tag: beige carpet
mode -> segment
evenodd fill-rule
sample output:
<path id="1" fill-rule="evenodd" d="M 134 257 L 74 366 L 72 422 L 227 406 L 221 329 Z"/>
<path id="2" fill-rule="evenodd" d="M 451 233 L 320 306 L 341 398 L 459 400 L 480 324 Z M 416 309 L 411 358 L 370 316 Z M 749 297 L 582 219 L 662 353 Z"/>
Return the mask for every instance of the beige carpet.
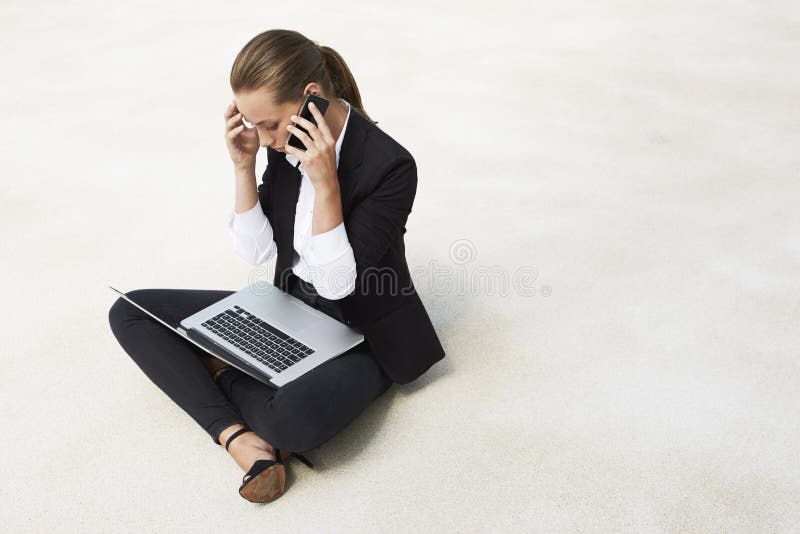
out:
<path id="1" fill-rule="evenodd" d="M 287 532 L 791 532 L 800 529 L 800 452 L 798 335 L 800 116 L 800 11 L 796 2 L 658 2 L 442 3 L 220 2 L 214 7 L 196 3 L 16 2 L 0 3 L 2 131 L 2 252 L 3 306 L 0 530 L 8 532 L 90 531 Z M 236 492 L 242 473 L 196 424 L 151 383 L 120 348 L 107 325 L 107 312 L 114 299 L 107 283 L 125 290 L 154 287 L 240 289 L 255 272 L 234 254 L 224 223 L 233 203 L 234 181 L 223 139 L 222 112 L 232 97 L 227 78 L 235 54 L 254 34 L 274 26 L 296 29 L 345 56 L 357 78 L 367 111 L 418 161 L 420 183 L 405 243 L 418 288 L 447 350 L 447 358 L 411 386 L 395 387 L 334 440 L 310 455 L 321 467 L 312 473 L 295 463 L 286 496 L 265 507 L 246 502 Z"/>

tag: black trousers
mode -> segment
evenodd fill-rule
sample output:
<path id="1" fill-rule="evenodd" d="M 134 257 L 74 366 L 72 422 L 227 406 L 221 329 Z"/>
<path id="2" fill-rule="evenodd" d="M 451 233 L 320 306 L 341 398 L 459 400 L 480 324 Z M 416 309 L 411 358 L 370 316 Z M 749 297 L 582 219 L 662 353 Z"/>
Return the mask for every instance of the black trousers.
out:
<path id="1" fill-rule="evenodd" d="M 389 388 L 391 381 L 382 371 L 364 342 L 280 388 L 271 387 L 234 368 L 222 373 L 216 384 L 198 356 L 208 354 L 168 329 L 120 297 L 110 308 L 109 320 L 112 331 L 122 347 L 153 383 L 199 424 L 217 444 L 220 432 L 231 425 L 238 423 L 246 424 L 270 444 L 280 449 L 303 452 L 317 447 L 331 438 L 351 422 L 376 398 Z M 226 290 L 140 289 L 126 293 L 130 298 L 153 312 L 170 324 L 177 327 L 182 319 L 233 293 Z M 331 316 L 340 317 L 336 303 L 317 295 L 312 286 L 292 274 L 290 280 L 290 293 Z"/>

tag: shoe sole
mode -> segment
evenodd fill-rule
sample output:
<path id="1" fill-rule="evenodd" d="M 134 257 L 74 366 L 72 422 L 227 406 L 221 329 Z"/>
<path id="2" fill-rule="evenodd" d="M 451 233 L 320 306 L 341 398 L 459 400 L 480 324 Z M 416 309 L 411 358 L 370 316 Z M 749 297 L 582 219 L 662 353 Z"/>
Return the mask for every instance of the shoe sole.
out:
<path id="1" fill-rule="evenodd" d="M 285 484 L 285 467 L 281 464 L 276 464 L 255 476 L 247 480 L 246 485 L 239 490 L 240 495 L 249 501 L 259 503 L 271 502 L 281 496 L 283 492 Z"/>

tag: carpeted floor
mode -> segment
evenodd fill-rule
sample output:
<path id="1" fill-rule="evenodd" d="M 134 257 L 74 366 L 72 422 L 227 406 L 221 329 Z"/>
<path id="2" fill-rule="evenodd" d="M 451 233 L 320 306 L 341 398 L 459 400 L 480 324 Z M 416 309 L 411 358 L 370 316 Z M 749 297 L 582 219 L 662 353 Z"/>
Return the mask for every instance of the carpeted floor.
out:
<path id="1" fill-rule="evenodd" d="M 0 5 L 3 199 L 0 273 L 4 282 L 0 480 L 0 530 L 10 532 L 94 531 L 281 532 L 793 532 L 800 521 L 798 298 L 800 274 L 800 107 L 800 10 L 795 2 L 570 2 L 345 4 L 256 2 L 199 3 L 5 2 Z M 148 380 L 116 343 L 106 319 L 115 296 L 107 287 L 241 289 L 254 274 L 268 278 L 273 265 L 253 270 L 234 254 L 224 221 L 233 206 L 234 180 L 223 138 L 223 110 L 232 98 L 227 75 L 236 52 L 256 33 L 278 27 L 295 29 L 343 54 L 356 77 L 367 112 L 416 157 L 420 183 L 406 238 L 408 262 L 448 357 L 411 385 L 394 387 L 335 439 L 309 455 L 321 468 L 313 472 L 293 463 L 287 495 L 266 507 L 247 503 L 236 492 L 242 473 L 222 449 Z"/>

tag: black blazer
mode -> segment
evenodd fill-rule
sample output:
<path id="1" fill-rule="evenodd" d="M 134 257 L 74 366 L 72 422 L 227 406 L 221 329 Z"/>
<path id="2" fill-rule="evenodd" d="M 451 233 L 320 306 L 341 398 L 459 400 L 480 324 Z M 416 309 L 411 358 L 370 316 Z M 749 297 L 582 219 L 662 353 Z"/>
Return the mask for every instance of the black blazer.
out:
<path id="1" fill-rule="evenodd" d="M 416 195 L 417 173 L 415 161 L 407 150 L 358 112 L 352 107 L 341 148 L 338 171 L 344 225 L 353 250 L 357 268 L 356 287 L 351 294 L 337 301 L 347 324 L 363 333 L 372 352 L 384 372 L 396 383 L 407 383 L 417 378 L 445 354 L 428 315 L 413 285 L 405 257 L 404 241 L 405 225 Z M 274 285 L 287 292 L 294 251 L 293 246 L 295 213 L 302 173 L 287 161 L 284 153 L 268 148 L 268 166 L 258 187 L 260 204 L 272 227 L 277 250 Z"/>

